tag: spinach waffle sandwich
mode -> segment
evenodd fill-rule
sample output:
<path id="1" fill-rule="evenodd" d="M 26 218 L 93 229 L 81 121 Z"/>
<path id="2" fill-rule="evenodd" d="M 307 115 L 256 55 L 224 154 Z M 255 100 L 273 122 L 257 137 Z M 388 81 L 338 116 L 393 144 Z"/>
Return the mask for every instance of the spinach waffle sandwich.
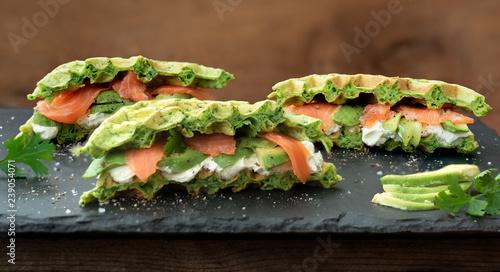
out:
<path id="1" fill-rule="evenodd" d="M 259 187 L 265 190 L 277 189 L 290 190 L 294 184 L 303 183 L 329 188 L 341 180 L 333 164 L 325 162 L 321 153 L 315 150 L 313 141 L 319 141 L 318 137 L 323 137 L 320 129 L 321 121 L 307 116 L 297 116 L 285 113 L 275 101 L 268 100 L 252 104 L 240 101 L 218 101 L 172 98 L 172 99 L 141 101 L 133 105 L 123 107 L 112 116 L 106 119 L 90 136 L 85 144 L 74 149 L 75 154 L 88 153 L 95 158 L 84 175 L 85 178 L 98 177 L 96 187 L 82 195 L 80 203 L 84 205 L 96 200 L 103 201 L 120 196 L 132 196 L 142 198 L 150 198 L 156 195 L 163 187 L 168 185 L 185 187 L 190 194 L 202 192 L 213 193 L 220 189 L 231 188 L 234 192 L 249 187 Z"/>
<path id="2" fill-rule="evenodd" d="M 464 115 L 461 111 L 471 112 L 478 116 L 483 116 L 492 108 L 485 103 L 485 97 L 466 87 L 435 80 L 428 80 L 361 74 L 352 75 L 338 74 L 327 74 L 325 75 L 313 75 L 285 80 L 274 85 L 270 98 L 276 98 L 279 104 L 288 112 L 307 115 L 323 120 L 322 130 L 328 139 L 327 149 L 334 144 L 343 148 L 360 148 L 364 146 L 375 146 L 388 150 L 399 148 L 410 152 L 419 147 L 431 153 L 438 148 L 454 149 L 458 152 L 467 153 L 477 148 L 478 144 L 467 125 L 473 123 L 474 119 Z"/>
<path id="3" fill-rule="evenodd" d="M 61 144 L 80 140 L 90 133 L 105 119 L 122 107 L 133 104 L 139 101 L 155 99 L 169 98 L 173 96 L 194 97 L 201 99 L 214 99 L 213 94 L 205 89 L 219 89 L 224 87 L 228 81 L 232 80 L 234 76 L 221 69 L 208 67 L 194 63 L 163 61 L 152 60 L 141 56 L 137 56 L 126 59 L 99 57 L 69 62 L 61 65 L 56 68 L 39 81 L 33 93 L 27 96 L 31 100 L 41 98 L 34 110 L 33 116 L 21 128 L 22 133 L 39 133 L 42 139 L 54 139 Z"/>

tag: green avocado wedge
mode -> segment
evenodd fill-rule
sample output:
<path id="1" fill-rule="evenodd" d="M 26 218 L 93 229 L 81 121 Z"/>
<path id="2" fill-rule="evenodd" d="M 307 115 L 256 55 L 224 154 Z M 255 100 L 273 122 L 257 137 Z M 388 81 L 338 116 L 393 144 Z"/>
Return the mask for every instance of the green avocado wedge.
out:
<path id="1" fill-rule="evenodd" d="M 388 184 L 396 184 L 409 187 L 424 187 L 440 185 L 447 185 L 447 179 L 451 178 L 455 179 L 459 182 L 472 180 L 480 173 L 479 169 L 476 165 L 466 164 L 454 164 L 443 167 L 437 170 L 425 172 L 406 175 L 387 175 L 382 177 L 381 181 L 383 185 Z"/>
<path id="2" fill-rule="evenodd" d="M 125 152 L 121 151 L 116 151 L 118 152 L 113 152 L 106 154 L 106 156 L 100 158 L 92 161 L 92 162 L 85 172 L 82 177 L 85 178 L 90 178 L 96 176 L 109 169 L 118 166 L 126 164 Z"/>
<path id="3" fill-rule="evenodd" d="M 396 115 L 383 123 L 383 129 L 393 132 L 396 132 L 397 128 L 398 130 L 398 125 L 400 122 L 402 114 L 399 111 Z"/>
<path id="4" fill-rule="evenodd" d="M 340 124 L 344 126 L 352 126 L 356 125 L 360 123 L 360 118 L 363 114 L 363 111 L 364 107 L 360 105 L 352 104 L 354 105 L 341 105 L 336 112 L 335 111 L 332 117 L 332 119 L 338 124 Z"/>
<path id="5" fill-rule="evenodd" d="M 258 157 L 260 162 L 262 162 L 262 166 L 264 170 L 267 170 L 271 168 L 282 164 L 290 160 L 289 157 L 285 151 L 282 147 L 277 147 L 273 148 L 258 148 L 256 149 L 256 153 Z"/>
<path id="6" fill-rule="evenodd" d="M 375 194 L 371 202 L 381 205 L 396 208 L 403 210 L 428 210 L 437 209 L 436 204 L 436 197 L 444 195 L 451 195 L 454 193 L 449 185 L 449 181 L 456 181 L 460 189 L 464 192 L 469 192 L 472 187 L 474 178 L 480 173 L 477 165 L 461 164 L 449 165 L 437 170 L 406 175 L 387 175 L 381 178 L 384 192 Z"/>
<path id="7" fill-rule="evenodd" d="M 419 202 L 398 198 L 387 193 L 381 193 L 375 195 L 372 200 L 373 203 L 379 204 L 385 206 L 396 208 L 403 210 L 411 210 L 415 211 L 420 210 L 431 210 L 436 209 L 434 202 L 430 201 Z"/>
<path id="8" fill-rule="evenodd" d="M 428 187 L 414 187 L 404 186 L 397 184 L 384 184 L 383 187 L 384 191 L 393 194 L 391 193 L 410 194 L 424 194 L 439 193 L 440 191 L 444 191 L 448 189 L 448 185 L 440 185 Z M 465 182 L 460 182 L 460 184 L 461 188 L 465 191 L 469 191 L 472 185 L 472 181 L 463 181 Z"/>
<path id="9" fill-rule="evenodd" d="M 419 145 L 421 138 L 422 129 L 422 125 L 420 122 L 407 120 L 406 118 L 401 118 L 398 124 L 398 128 L 397 131 L 401 138 L 404 145 L 406 146 L 410 145 L 415 147 Z"/>
<path id="10" fill-rule="evenodd" d="M 454 124 L 450 121 L 444 121 L 446 122 L 442 123 L 442 127 L 446 130 L 452 132 L 468 132 L 469 130 L 468 126 L 465 124 Z"/>

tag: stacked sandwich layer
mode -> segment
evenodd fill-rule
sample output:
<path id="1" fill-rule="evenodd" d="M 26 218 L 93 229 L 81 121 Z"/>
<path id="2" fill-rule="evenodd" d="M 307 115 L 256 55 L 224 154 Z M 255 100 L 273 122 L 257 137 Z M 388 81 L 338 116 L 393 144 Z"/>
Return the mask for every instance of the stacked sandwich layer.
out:
<path id="1" fill-rule="evenodd" d="M 117 58 L 95 58 L 63 64 L 55 69 L 40 81 L 29 99 L 43 98 L 35 108 L 34 115 L 20 129 L 23 134 L 40 134 L 42 139 L 53 139 L 62 144 L 86 141 L 72 149 L 75 154 L 87 153 L 95 158 L 83 176 L 87 178 L 97 177 L 96 187 L 81 196 L 80 202 L 83 206 L 95 200 L 104 201 L 118 196 L 153 197 L 165 186 L 182 187 L 192 194 L 203 192 L 214 193 L 220 189 L 229 188 L 236 192 L 248 187 L 258 187 L 264 190 L 290 190 L 297 182 L 329 188 L 341 180 L 333 164 L 325 162 L 321 153 L 315 149 L 314 143 L 320 141 L 328 152 L 334 145 L 344 148 L 361 148 L 365 146 L 375 146 L 388 150 L 399 148 L 411 152 L 420 147 L 431 153 L 438 148 L 454 149 L 467 154 L 479 146 L 467 125 L 473 123 L 473 119 L 458 112 L 464 110 L 483 117 L 490 109 L 483 96 L 465 87 L 438 81 L 367 75 L 343 75 L 339 74 L 315 75 L 283 81 L 275 85 L 269 97 L 275 97 L 278 101 L 266 100 L 252 104 L 241 101 L 214 101 L 214 95 L 202 88 L 221 89 L 234 77 L 223 70 L 191 63 L 156 61 L 139 56 L 127 59 Z"/>
<path id="2" fill-rule="evenodd" d="M 342 179 L 337 174 L 333 164 L 324 162 L 321 153 L 315 151 L 309 135 L 318 136 L 321 121 L 305 116 L 288 119 L 280 106 L 275 101 L 264 101 L 253 104 L 237 101 L 222 102 L 172 98 L 163 100 L 143 101 L 124 107 L 103 122 L 93 133 L 83 147 L 74 150 L 78 153 L 88 153 L 97 158 L 91 165 L 84 176 L 89 177 L 99 175 L 96 188 L 84 194 L 80 199 L 83 205 L 95 199 L 102 201 L 121 195 L 131 195 L 143 198 L 152 198 L 164 185 L 183 185 L 191 194 L 203 191 L 210 193 L 229 187 L 236 191 L 256 185 L 263 189 L 276 189 L 287 190 L 297 183 L 307 183 L 329 188 Z"/>
<path id="3" fill-rule="evenodd" d="M 60 143 L 65 143 L 77 141 L 89 134 L 105 119 L 124 106 L 133 104 L 139 101 L 171 97 L 172 96 L 195 97 L 202 99 L 214 99 L 213 95 L 203 88 L 219 89 L 225 86 L 227 82 L 233 79 L 232 75 L 221 69 L 207 67 L 193 63 L 157 61 L 138 56 L 127 59 L 119 58 L 91 58 L 84 61 L 75 61 L 60 65 L 38 82 L 37 86 L 33 93 L 28 96 L 29 99 L 44 98 L 37 104 L 33 117 L 20 129 L 24 133 L 39 133 L 43 139 L 55 139 Z"/>
<path id="4" fill-rule="evenodd" d="M 30 99 L 51 97 L 61 90 L 69 89 L 74 90 L 84 86 L 84 80 L 90 80 L 90 83 L 100 83 L 111 82 L 120 72 L 127 71 L 134 71 L 141 82 L 148 83 L 156 80 L 155 85 L 159 85 L 166 84 L 171 85 L 197 87 L 215 89 L 219 89 L 225 86 L 227 81 L 232 80 L 233 76 L 221 69 L 207 67 L 198 64 L 185 62 L 176 62 L 152 60 L 141 56 L 137 56 L 126 59 L 117 57 L 113 58 L 98 57 L 86 59 L 85 61 L 77 60 L 60 65 L 38 82 L 35 91 L 27 97 Z"/>
<path id="5" fill-rule="evenodd" d="M 330 74 L 328 75 L 313 75 L 302 78 L 291 79 L 278 83 L 272 88 L 276 91 L 268 95 L 275 98 L 288 112 L 307 115 L 322 120 L 322 130 L 331 142 L 326 144 L 328 149 L 332 143 L 344 148 L 360 148 L 365 145 L 376 146 L 389 150 L 399 147 L 406 151 L 413 151 L 419 146 L 432 153 L 436 148 L 451 148 L 463 153 L 467 153 L 477 148 L 478 144 L 467 126 L 475 120 L 460 113 L 456 109 L 470 111 L 479 116 L 484 116 L 490 108 L 484 101 L 483 96 L 465 87 L 440 81 L 420 80 L 405 78 L 367 75 L 352 75 Z"/>

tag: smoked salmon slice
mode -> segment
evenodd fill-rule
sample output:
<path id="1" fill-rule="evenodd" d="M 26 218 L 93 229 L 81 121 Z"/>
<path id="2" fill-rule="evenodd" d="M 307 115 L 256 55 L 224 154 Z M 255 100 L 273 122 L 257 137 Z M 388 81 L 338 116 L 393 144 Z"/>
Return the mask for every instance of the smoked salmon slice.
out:
<path id="1" fill-rule="evenodd" d="M 184 139 L 187 144 L 194 149 L 204 154 L 207 154 L 215 157 L 222 153 L 229 155 L 234 155 L 236 150 L 236 142 L 232 136 L 221 133 L 207 134 L 203 134 L 195 132 L 194 136 L 189 138 Z"/>
<path id="2" fill-rule="evenodd" d="M 215 96 L 206 90 L 200 88 L 186 87 L 180 86 L 166 85 L 162 85 L 164 86 L 160 86 L 153 90 L 152 94 L 158 95 L 159 94 L 188 94 L 198 99 L 203 100 L 216 100 Z"/>
<path id="3" fill-rule="evenodd" d="M 455 124 L 469 124 L 474 123 L 474 119 L 454 111 L 450 109 L 446 109 L 444 113 L 445 114 L 442 114 L 440 118 L 440 122 L 442 123 L 446 121 L 450 121 Z"/>
<path id="4" fill-rule="evenodd" d="M 292 105 L 284 108 L 284 111 L 309 116 L 318 119 L 322 120 L 321 130 L 325 131 L 335 124 L 332 118 L 334 113 L 340 106 L 322 102 L 313 102 L 315 103 L 310 103 L 299 106 Z"/>
<path id="5" fill-rule="evenodd" d="M 437 125 L 446 121 L 450 121 L 455 124 L 469 124 L 474 122 L 474 119 L 471 118 L 450 109 L 432 109 L 405 105 L 402 105 L 395 107 L 395 111 L 401 112 L 404 117 L 409 120 L 415 120 L 425 124 Z"/>
<path id="6" fill-rule="evenodd" d="M 90 86 L 85 86 L 74 91 L 68 91 L 59 95 L 53 99 L 49 105 L 46 101 L 39 101 L 34 109 L 41 114 L 55 121 L 62 123 L 69 123 L 67 124 L 75 123 L 79 118 L 85 114 L 101 91 L 109 90 L 109 87 L 96 86 L 88 85 Z"/>
<path id="7" fill-rule="evenodd" d="M 145 100 L 149 100 L 153 99 L 152 95 L 146 92 L 147 88 L 146 84 L 145 84 L 138 80 L 135 72 L 130 70 L 122 80 L 116 81 L 112 84 L 112 88 L 124 99 L 130 99 L 135 102 Z"/>
<path id="8" fill-rule="evenodd" d="M 443 110 L 425 108 L 413 106 L 403 105 L 398 106 L 394 108 L 397 112 L 401 112 L 404 117 L 408 120 L 414 121 L 418 121 L 424 124 L 436 125 L 440 123 L 440 112 Z"/>
<path id="9" fill-rule="evenodd" d="M 308 177 L 310 176 L 311 170 L 307 160 L 310 154 L 306 147 L 299 141 L 287 135 L 276 132 L 268 132 L 264 133 L 259 133 L 258 136 L 259 137 L 266 139 L 282 147 L 285 151 L 289 157 L 291 162 L 294 174 L 296 175 L 303 184 L 305 184 Z"/>
<path id="10" fill-rule="evenodd" d="M 395 115 L 395 112 L 391 110 L 390 106 L 379 104 L 368 104 L 364 109 L 363 114 L 360 119 L 360 123 L 362 127 L 369 128 L 373 127 L 377 122 L 384 122 L 389 119 Z"/>
<path id="11" fill-rule="evenodd" d="M 157 164 L 161 159 L 163 155 L 164 151 L 164 147 L 166 143 L 166 140 L 157 140 L 151 147 L 147 148 L 138 148 L 130 149 L 125 152 L 125 156 L 126 162 L 129 167 L 142 182 L 146 183 L 148 178 L 155 173 L 157 168 Z"/>

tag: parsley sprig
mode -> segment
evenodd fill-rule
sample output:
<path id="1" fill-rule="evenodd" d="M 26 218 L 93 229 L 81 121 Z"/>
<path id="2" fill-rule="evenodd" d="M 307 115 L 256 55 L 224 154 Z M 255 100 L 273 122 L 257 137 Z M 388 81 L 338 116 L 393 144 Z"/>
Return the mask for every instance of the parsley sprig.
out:
<path id="1" fill-rule="evenodd" d="M 4 159 L 0 161 L 0 169 L 8 176 L 12 176 L 12 173 L 8 172 L 9 165 L 14 165 L 16 172 L 15 173 L 14 177 L 19 178 L 27 178 L 27 171 L 15 165 L 17 163 L 23 163 L 31 167 L 34 173 L 40 176 L 44 174 L 48 174 L 48 168 L 39 160 L 45 160 L 51 162 L 53 161 L 53 155 L 55 152 L 55 145 L 49 142 L 49 140 L 42 141 L 40 134 L 31 134 L 31 135 L 23 133 L 18 137 L 9 139 L 4 145 L 8 152 L 8 153 Z"/>
<path id="2" fill-rule="evenodd" d="M 166 145 L 164 146 L 164 150 L 167 156 L 174 152 L 181 153 L 185 151 L 186 145 L 180 132 L 176 131 L 175 129 L 171 129 L 170 131 L 169 129 L 170 136 L 168 136 Z"/>
<path id="3" fill-rule="evenodd" d="M 473 196 L 463 190 L 455 179 L 448 179 L 447 181 L 449 190 L 451 194 L 446 194 L 445 192 L 441 192 L 436 196 L 435 201 L 436 207 L 444 211 L 447 211 L 451 216 L 456 216 L 458 212 L 468 205 L 466 212 L 471 215 L 476 216 L 484 216 L 485 214 L 494 215 L 500 215 L 500 174 L 494 178 L 492 175 L 498 169 L 490 169 L 482 172 L 474 178 L 474 189 L 479 193 Z"/>

